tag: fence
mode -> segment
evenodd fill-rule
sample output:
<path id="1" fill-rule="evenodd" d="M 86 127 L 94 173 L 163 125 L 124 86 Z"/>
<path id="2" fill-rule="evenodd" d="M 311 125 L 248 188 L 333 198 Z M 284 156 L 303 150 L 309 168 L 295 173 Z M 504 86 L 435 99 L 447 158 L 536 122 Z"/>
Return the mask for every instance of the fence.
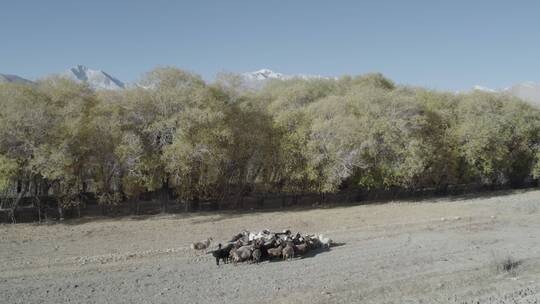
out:
<path id="1" fill-rule="evenodd" d="M 410 190 L 399 188 L 380 190 L 350 189 L 328 194 L 308 193 L 301 194 L 279 193 L 254 193 L 240 198 L 232 197 L 220 200 L 194 202 L 177 200 L 172 193 L 156 192 L 147 193 L 135 199 L 128 200 L 117 206 L 103 206 L 98 204 L 96 198 L 91 193 L 84 195 L 83 203 L 75 207 L 60 209 L 55 198 L 48 196 L 39 199 L 41 205 L 37 206 L 33 198 L 24 198 L 15 211 L 16 222 L 30 222 L 40 220 L 82 217 L 109 216 L 142 215 L 154 214 L 228 210 L 264 210 L 297 207 L 316 207 L 322 205 L 344 205 L 356 203 L 365 204 L 373 202 L 382 202 L 395 199 L 406 200 L 417 200 L 427 198 L 450 195 L 459 195 L 491 191 L 517 189 L 509 186 L 488 186 L 476 184 L 451 185 L 442 192 L 441 189 L 429 188 Z M 9 205 L 9 198 L 0 199 L 0 222 L 11 222 L 8 209 L 1 207 Z M 537 186 L 537 181 L 522 185 L 518 188 L 528 188 Z"/>

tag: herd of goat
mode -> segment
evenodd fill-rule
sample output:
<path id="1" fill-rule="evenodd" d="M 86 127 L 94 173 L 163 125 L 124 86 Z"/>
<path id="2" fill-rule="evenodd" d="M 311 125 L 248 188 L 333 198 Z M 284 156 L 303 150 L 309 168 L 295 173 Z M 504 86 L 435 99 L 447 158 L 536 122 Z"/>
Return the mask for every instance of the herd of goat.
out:
<path id="1" fill-rule="evenodd" d="M 211 252 L 215 259 L 218 266 L 221 261 L 226 264 L 232 261 L 235 265 L 239 262 L 244 262 L 249 261 L 253 263 L 258 263 L 263 260 L 277 259 L 281 259 L 285 260 L 292 259 L 296 256 L 301 256 L 314 249 L 329 248 L 332 244 L 332 240 L 326 237 L 321 234 L 317 235 L 302 234 L 298 233 L 294 235 L 289 229 L 282 232 L 274 233 L 267 230 L 263 230 L 257 233 L 253 233 L 248 231 L 243 231 L 234 236 L 226 245 L 218 244 L 218 248 Z M 191 244 L 191 248 L 195 250 L 207 250 L 212 242 L 212 238 Z"/>

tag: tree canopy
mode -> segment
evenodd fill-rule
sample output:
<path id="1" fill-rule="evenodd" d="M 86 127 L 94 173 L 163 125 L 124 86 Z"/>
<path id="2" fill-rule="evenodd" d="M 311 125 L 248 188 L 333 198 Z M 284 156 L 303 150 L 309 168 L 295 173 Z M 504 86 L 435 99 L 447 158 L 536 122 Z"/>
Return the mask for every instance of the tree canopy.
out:
<path id="1" fill-rule="evenodd" d="M 16 184 L 42 188 L 66 204 L 74 203 L 82 192 L 93 192 L 102 204 L 116 204 L 145 192 L 167 189 L 174 191 L 180 200 L 220 199 L 230 196 L 242 196 L 249 192 L 324 193 L 335 192 L 346 187 L 362 189 L 387 189 L 395 187 L 409 189 L 444 188 L 454 184 L 477 183 L 488 185 L 513 184 L 517 185 L 540 175 L 540 110 L 516 98 L 501 94 L 478 92 L 455 94 L 397 85 L 379 74 L 333 79 L 295 79 L 270 81 L 261 88 L 250 88 L 239 75 L 221 74 L 214 83 L 207 83 L 199 76 L 176 68 L 164 67 L 148 72 L 138 85 L 121 91 L 93 91 L 88 86 L 57 77 L 48 78 L 34 85 L 0 84 L 0 191 L 7 191 Z"/>

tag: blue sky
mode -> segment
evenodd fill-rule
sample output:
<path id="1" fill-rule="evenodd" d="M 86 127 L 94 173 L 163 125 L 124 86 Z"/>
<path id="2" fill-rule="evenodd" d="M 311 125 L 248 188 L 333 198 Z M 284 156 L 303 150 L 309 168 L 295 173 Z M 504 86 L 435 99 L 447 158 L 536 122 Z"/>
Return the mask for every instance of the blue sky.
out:
<path id="1" fill-rule="evenodd" d="M 497 88 L 528 80 L 540 82 L 540 1 L 321 1 L 158 1 L 120 1 L 0 0 L 0 73 L 16 74 L 33 79 L 43 75 L 62 71 L 78 63 L 104 70 L 124 81 L 136 80 L 145 72 L 159 65 L 171 65 L 193 71 L 211 80 L 218 71 L 244 72 L 266 67 L 282 73 L 306 73 L 332 76 L 380 72 L 397 82 L 446 90 L 464 90 L 476 84 Z"/>

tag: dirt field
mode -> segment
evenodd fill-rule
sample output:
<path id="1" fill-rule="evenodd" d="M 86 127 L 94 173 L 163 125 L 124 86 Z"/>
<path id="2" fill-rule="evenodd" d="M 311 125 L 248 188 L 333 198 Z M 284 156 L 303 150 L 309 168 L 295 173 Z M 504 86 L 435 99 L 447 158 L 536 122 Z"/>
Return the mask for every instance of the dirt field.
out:
<path id="1" fill-rule="evenodd" d="M 488 197 L 446 199 L 304 210 L 235 214 L 164 215 L 146 218 L 92 219 L 44 225 L 32 224 L 0 225 L 0 303 L 316 303 L 540 303 L 540 191 L 523 191 L 510 193 L 495 193 Z M 212 236 L 219 241 L 228 239 L 241 229 L 258 230 L 266 228 L 274 230 L 290 229 L 295 231 L 324 233 L 343 244 L 312 256 L 285 262 L 267 262 L 257 265 L 248 264 L 216 266 L 210 255 L 196 254 L 189 249 L 190 242 Z M 505 270 L 503 266 L 509 258 L 513 267 Z"/>

